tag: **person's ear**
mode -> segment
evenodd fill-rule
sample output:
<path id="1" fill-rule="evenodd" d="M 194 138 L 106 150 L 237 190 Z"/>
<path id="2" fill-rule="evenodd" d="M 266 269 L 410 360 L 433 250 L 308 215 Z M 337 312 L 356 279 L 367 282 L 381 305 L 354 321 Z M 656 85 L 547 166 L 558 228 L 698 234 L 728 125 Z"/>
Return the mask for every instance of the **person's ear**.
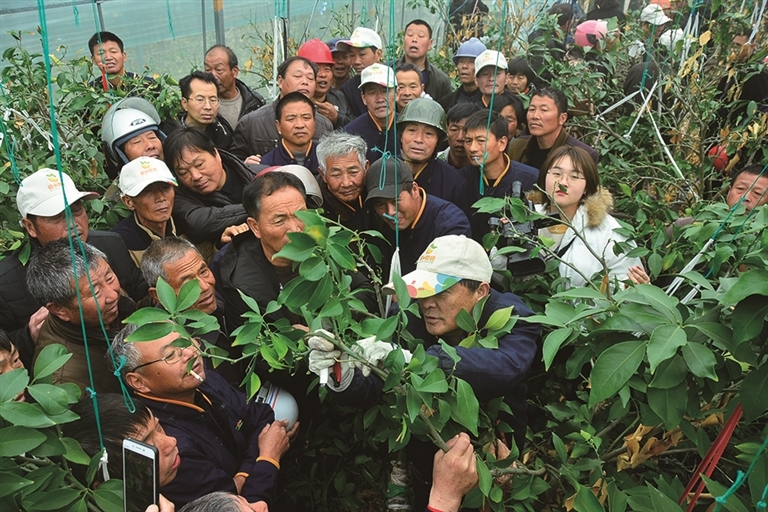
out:
<path id="1" fill-rule="evenodd" d="M 475 293 L 478 301 L 490 293 L 490 284 L 486 282 L 481 282 L 478 288 Z"/>
<path id="2" fill-rule="evenodd" d="M 122 195 L 121 198 L 122 202 L 131 210 L 135 210 L 135 206 L 133 202 L 133 198 L 127 195 Z"/>
<path id="3" fill-rule="evenodd" d="M 183 97 L 181 99 L 181 105 L 184 111 L 187 112 L 188 112 L 188 102 L 187 98 Z"/>
<path id="4" fill-rule="evenodd" d="M 564 112 L 559 115 L 559 125 L 562 126 L 564 125 L 568 118 L 568 113 L 566 112 Z"/>
<path id="5" fill-rule="evenodd" d="M 160 303 L 159 298 L 157 292 L 157 288 L 155 287 L 149 287 L 148 289 L 148 293 L 149 295 L 152 299 L 154 303 Z"/>
<path id="6" fill-rule="evenodd" d="M 251 232 L 258 238 L 260 238 L 260 231 L 259 229 L 257 220 L 251 217 L 246 218 L 246 222 Z"/>
<path id="7" fill-rule="evenodd" d="M 49 311 L 52 314 L 61 320 L 66 323 L 74 323 L 74 321 L 79 320 L 79 316 L 77 319 L 73 317 L 71 308 L 69 308 L 59 305 L 51 303 L 47 303 L 46 307 Z"/>
<path id="8" fill-rule="evenodd" d="M 152 392 L 147 386 L 142 376 L 137 372 L 129 372 L 125 374 L 125 380 L 128 385 L 129 386 L 138 392 L 148 394 Z"/>
<path id="9" fill-rule="evenodd" d="M 383 54 L 381 49 L 377 49 L 375 53 L 376 57 L 377 57 L 378 61 L 382 61 L 381 60 Z"/>
<path id="10" fill-rule="evenodd" d="M 279 119 L 276 119 L 275 122 L 276 125 L 276 129 L 279 135 L 282 136 L 282 133 Z"/>
<path id="11" fill-rule="evenodd" d="M 237 78 L 239 74 L 239 67 L 237 66 L 235 66 L 231 68 L 231 72 L 232 72 L 234 78 Z"/>
<path id="12" fill-rule="evenodd" d="M 37 236 L 36 229 L 34 224 L 30 219 L 26 218 L 22 218 L 21 220 L 21 224 L 27 232 L 31 238 L 37 238 Z"/>

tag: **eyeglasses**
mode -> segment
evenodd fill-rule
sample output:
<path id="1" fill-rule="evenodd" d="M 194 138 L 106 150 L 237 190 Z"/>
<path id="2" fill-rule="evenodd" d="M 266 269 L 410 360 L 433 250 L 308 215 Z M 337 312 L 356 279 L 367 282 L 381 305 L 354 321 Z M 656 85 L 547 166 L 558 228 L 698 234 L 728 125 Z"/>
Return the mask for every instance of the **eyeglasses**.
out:
<path id="1" fill-rule="evenodd" d="M 191 345 L 184 347 L 174 346 L 170 347 L 166 353 L 162 358 L 138 365 L 131 370 L 132 373 L 143 367 L 162 361 L 169 365 L 175 364 L 183 358 L 184 349 L 191 349 L 193 352 L 193 357 L 197 357 L 200 354 L 199 343 L 196 339 Z"/>
<path id="2" fill-rule="evenodd" d="M 586 180 L 585 176 L 581 173 L 577 172 L 564 173 L 560 171 L 556 170 L 548 170 L 547 174 L 556 180 L 561 180 L 566 175 L 569 181 L 575 181 Z"/>
<path id="3" fill-rule="evenodd" d="M 205 105 L 207 101 L 212 106 L 218 105 L 220 101 L 218 97 L 213 97 L 207 98 L 200 96 L 198 96 L 193 98 L 189 98 L 189 100 L 194 102 L 196 105 L 201 106 Z"/>

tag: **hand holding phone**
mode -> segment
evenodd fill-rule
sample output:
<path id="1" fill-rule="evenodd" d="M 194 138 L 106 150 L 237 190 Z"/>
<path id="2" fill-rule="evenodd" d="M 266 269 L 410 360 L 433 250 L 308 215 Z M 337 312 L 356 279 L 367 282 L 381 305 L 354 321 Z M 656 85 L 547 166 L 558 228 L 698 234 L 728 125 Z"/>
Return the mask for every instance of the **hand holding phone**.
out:
<path id="1" fill-rule="evenodd" d="M 157 448 L 142 442 L 128 438 L 123 440 L 123 479 L 124 501 L 124 512 L 144 512 L 151 505 L 159 505 L 159 454 Z"/>

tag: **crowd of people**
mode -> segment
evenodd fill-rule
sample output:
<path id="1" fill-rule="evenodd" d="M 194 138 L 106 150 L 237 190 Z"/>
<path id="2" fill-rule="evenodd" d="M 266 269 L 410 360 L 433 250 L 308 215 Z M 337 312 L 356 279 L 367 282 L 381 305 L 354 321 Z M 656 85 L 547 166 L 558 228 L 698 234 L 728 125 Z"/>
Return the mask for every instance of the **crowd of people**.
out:
<path id="1" fill-rule="evenodd" d="M 67 172 L 45 168 L 23 179 L 15 201 L 32 248 L 27 262 L 18 250 L 0 261 L 0 373 L 33 365 L 38 354 L 50 344 L 61 343 L 72 356 L 54 375 L 54 383 L 70 382 L 97 391 L 111 475 L 122 475 L 120 443 L 128 437 L 155 445 L 160 455 L 161 510 L 266 510 L 275 502 L 282 459 L 301 427 L 296 418 L 281 418 L 268 404 L 248 401 L 239 386 L 245 374 L 245 364 L 225 364 L 214 370 L 196 342 L 187 348 L 174 345 L 178 332 L 139 344 L 125 341 L 138 326 L 122 322 L 139 307 L 158 304 L 157 283 L 162 277 L 177 293 L 186 282 L 197 280 L 201 294 L 192 308 L 216 317 L 221 329 L 205 337 L 235 360 L 243 355 L 230 336 L 250 309 L 240 292 L 252 298 L 263 311 L 298 274 L 297 266 L 278 254 L 304 225 L 295 212 L 319 208 L 324 217 L 355 231 L 377 230 L 385 241 L 372 240 L 384 258 L 373 266 L 387 284 L 394 260 L 422 316 L 409 318 L 408 329 L 439 362 L 438 367 L 468 382 L 481 402 L 502 396 L 512 412 L 508 419 L 519 449 L 525 443 L 527 375 L 535 356 L 540 326 L 524 321 L 532 312 L 520 297 L 495 287 L 493 273 L 506 267 L 484 243 L 494 228 L 489 215 L 472 207 L 484 197 L 504 198 L 527 193 L 536 210 L 559 220 L 537 232 L 560 263 L 560 275 L 574 288 L 599 280 L 620 287 L 651 282 L 641 260 L 625 254 L 635 243 L 618 232 L 611 193 L 600 184 L 599 152 L 568 132 L 569 99 L 540 68 L 545 59 L 591 59 L 615 37 L 604 18 L 627 22 L 616 1 L 604 0 L 577 25 L 571 4 L 554 4 L 555 28 L 533 30 L 530 41 L 542 41 L 537 54 L 513 56 L 488 48 L 476 36 L 460 42 L 453 55 L 458 86 L 427 58 L 433 44 L 432 26 L 418 18 L 404 26 L 403 55 L 385 60 L 381 36 L 369 27 L 358 27 L 346 38 L 307 41 L 277 68 L 278 97 L 269 103 L 240 79 L 237 55 L 227 46 L 215 45 L 205 53 L 202 69 L 179 79 L 182 115 L 165 121 L 148 100 L 131 96 L 113 104 L 101 122 L 107 171 L 131 214 L 107 232 L 90 229 L 85 203 L 98 194 L 79 190 Z M 471 439 L 465 433 L 449 441 L 446 453 L 410 442 L 416 510 L 455 511 L 477 480 Z M 300 420 L 319 410 L 304 397 L 312 376 L 320 377 L 343 358 L 327 333 L 308 333 L 308 378 L 268 375 L 280 389 L 297 397 Z M 520 321 L 494 348 L 456 346 L 466 334 L 456 322 L 460 310 L 470 311 L 483 300 L 481 325 L 496 311 L 512 306 Z M 644 7 L 639 19 L 648 37 L 631 48 L 646 69 L 660 46 L 671 48 L 683 37 L 672 21 L 680 7 L 659 2 Z M 126 77 L 141 78 L 125 69 L 127 54 L 118 35 L 100 31 L 88 43 L 101 78 L 91 84 L 98 89 L 121 88 Z M 327 385 L 338 402 L 364 407 L 377 403 L 384 381 L 362 367 L 343 361 L 340 374 Z M 752 209 L 767 203 L 768 178 L 760 164 L 735 170 L 726 203 Z M 63 427 L 91 456 L 101 450 L 89 397 L 74 407 L 81 419 Z M 350 271 L 350 286 L 371 314 L 381 315 L 370 275 Z M 749 76 L 739 99 L 767 107 L 768 72 Z M 374 366 L 396 347 L 373 338 L 357 341 L 360 354 Z M 286 318 L 296 329 L 309 330 L 303 315 L 284 307 L 265 315 L 271 322 Z M 136 399 L 135 414 L 125 409 L 116 372 Z M 753 46 L 741 33 L 733 35 L 741 59 L 750 59 Z M 647 75 L 629 70 L 624 90 L 640 87 Z M 438 340 L 454 345 L 461 359 L 456 364 Z M 731 75 L 721 85 L 724 102 L 737 75 Z"/>

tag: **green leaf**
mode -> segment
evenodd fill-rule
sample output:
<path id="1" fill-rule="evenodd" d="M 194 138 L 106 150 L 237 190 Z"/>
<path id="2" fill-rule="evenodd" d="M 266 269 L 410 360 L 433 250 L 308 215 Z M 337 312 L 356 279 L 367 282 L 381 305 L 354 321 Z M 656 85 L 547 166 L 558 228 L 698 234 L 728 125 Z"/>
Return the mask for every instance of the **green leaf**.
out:
<path id="1" fill-rule="evenodd" d="M 356 266 L 354 257 L 347 247 L 336 245 L 329 245 L 327 249 L 332 259 L 341 267 L 348 270 L 355 270 Z"/>
<path id="2" fill-rule="evenodd" d="M 604 509 L 593 493 L 587 486 L 579 485 L 578 491 L 573 503 L 573 508 L 578 512 L 603 512 Z"/>
<path id="3" fill-rule="evenodd" d="M 505 308 L 497 310 L 492 313 L 484 327 L 484 329 L 493 330 L 498 330 L 502 328 L 507 322 L 511 317 L 514 306 L 510 306 Z"/>
<path id="4" fill-rule="evenodd" d="M 564 342 L 570 338 L 574 331 L 570 326 L 553 331 L 547 335 L 542 348 L 543 358 L 545 365 L 545 370 L 548 371 L 556 355 Z"/>
<path id="5" fill-rule="evenodd" d="M 572 288 L 559 293 L 552 296 L 554 298 L 568 300 L 580 299 L 595 300 L 603 300 L 607 298 L 598 291 L 592 288 Z"/>
<path id="6" fill-rule="evenodd" d="M 768 366 L 764 365 L 762 367 L 754 369 L 747 374 L 744 379 L 741 386 L 740 395 L 742 398 L 742 405 L 746 422 L 750 422 L 762 415 L 768 408 Z"/>
<path id="7" fill-rule="evenodd" d="M 685 327 L 691 327 L 696 329 L 703 334 L 709 339 L 712 340 L 715 345 L 722 350 L 730 350 L 733 346 L 732 340 L 733 338 L 733 332 L 728 326 L 714 322 L 697 322 L 693 321 L 688 323 Z"/>
<path id="8" fill-rule="evenodd" d="M 733 335 L 733 340 L 735 346 L 742 342 L 753 339 L 761 333 L 765 319 L 768 314 L 768 298 L 760 296 L 749 296 L 751 297 L 737 304 L 732 315 Z"/>
<path id="9" fill-rule="evenodd" d="M 24 368 L 19 368 L 0 375 L 0 403 L 8 402 L 13 400 L 25 389 L 29 382 L 29 376 L 27 370 Z"/>
<path id="10" fill-rule="evenodd" d="M 314 239 L 306 233 L 298 232 L 288 233 L 289 242 L 279 252 L 273 255 L 273 259 L 282 258 L 298 262 L 305 260 L 312 255 L 316 248 L 316 243 Z"/>
<path id="11" fill-rule="evenodd" d="M 456 383 L 456 412 L 454 419 L 469 430 L 473 435 L 478 436 L 478 429 L 479 404 L 471 386 L 466 381 L 457 378 Z"/>
<path id="12" fill-rule="evenodd" d="M 427 377 L 422 380 L 419 376 L 413 375 L 414 388 L 418 391 L 424 393 L 445 393 L 448 389 L 448 384 L 446 380 L 445 375 L 442 371 L 434 371 L 427 375 Z"/>
<path id="13" fill-rule="evenodd" d="M 678 385 L 685 380 L 688 373 L 688 368 L 683 358 L 679 355 L 676 355 L 660 364 L 649 385 L 650 388 L 666 389 L 674 387 Z"/>
<path id="14" fill-rule="evenodd" d="M 646 343 L 642 341 L 629 341 L 616 344 L 603 352 L 598 358 L 591 373 L 591 388 L 589 403 L 589 407 L 593 407 L 598 403 L 619 391 L 635 372 L 643 360 Z"/>
<path id="15" fill-rule="evenodd" d="M 648 259 L 648 266 L 651 276 L 657 276 L 661 273 L 662 269 L 662 258 L 659 254 L 654 252 Z"/>
<path id="16" fill-rule="evenodd" d="M 92 457 L 91 457 L 86 474 L 86 482 L 89 486 L 93 482 L 99 468 L 100 461 L 103 453 L 105 449 L 102 449 Z"/>
<path id="17" fill-rule="evenodd" d="M 407 286 L 401 276 L 397 272 L 393 276 L 393 282 L 399 306 L 401 310 L 407 309 L 411 302 L 411 298 L 408 292 Z"/>
<path id="18" fill-rule="evenodd" d="M 2 485 L 0 485 L 0 498 L 2 498 L 14 494 L 20 490 L 34 483 L 32 480 L 29 480 L 10 472 L 0 472 L 0 481 L 2 481 Z"/>
<path id="19" fill-rule="evenodd" d="M 145 307 L 136 311 L 123 321 L 124 324 L 134 324 L 139 326 L 150 323 L 161 322 L 166 322 L 171 318 L 171 314 L 164 310 L 156 307 Z"/>
<path id="20" fill-rule="evenodd" d="M 58 386 L 47 384 L 34 384 L 27 388 L 28 392 L 35 401 L 42 406 L 46 413 L 53 415 L 61 414 L 68 409 L 68 396 L 66 390 Z"/>
<path id="21" fill-rule="evenodd" d="M 456 321 L 459 327 L 464 331 L 468 333 L 476 332 L 477 327 L 473 318 L 471 314 L 466 311 L 465 309 L 461 309 L 458 313 L 456 317 Z"/>
<path id="22" fill-rule="evenodd" d="M 487 496 L 490 491 L 493 481 L 492 477 L 488 468 L 484 461 L 477 457 L 476 458 L 477 469 L 478 477 L 478 486 L 483 494 Z"/>
<path id="23" fill-rule="evenodd" d="M 609 483 L 607 488 L 608 494 L 608 498 L 609 512 L 625 512 L 628 498 L 627 494 L 621 491 L 614 482 Z"/>
<path id="24" fill-rule="evenodd" d="M 86 454 L 79 443 L 74 439 L 67 437 L 62 437 L 61 441 L 66 450 L 64 457 L 70 462 L 82 465 L 88 465 L 90 461 L 90 457 Z"/>
<path id="25" fill-rule="evenodd" d="M 730 494 L 722 508 L 731 512 L 749 512 L 749 510 L 739 499 L 736 494 Z M 715 498 L 725 495 L 728 491 L 727 487 L 703 475 L 701 475 L 702 480 L 706 483 L 706 487 Z"/>
<path id="26" fill-rule="evenodd" d="M 406 391 L 406 405 L 410 422 L 413 423 L 418 415 L 422 405 L 422 400 L 418 392 L 414 388 L 413 386 L 407 386 Z"/>
<path id="27" fill-rule="evenodd" d="M 55 424 L 43 411 L 39 404 L 33 404 L 22 402 L 7 402 L 0 405 L 0 415 L 6 420 L 14 425 L 35 428 L 41 428 L 51 426 Z"/>
<path id="28" fill-rule="evenodd" d="M 725 294 L 722 297 L 720 302 L 724 305 L 733 305 L 739 303 L 749 296 L 757 294 L 757 295 L 768 296 L 768 270 L 764 269 L 753 269 L 748 272 L 744 272 Z"/>
<path id="29" fill-rule="evenodd" d="M 136 330 L 127 337 L 125 341 L 130 342 L 139 342 L 154 341 L 166 336 L 174 330 L 174 324 L 171 322 L 161 322 L 159 323 L 152 323 L 139 326 Z"/>
<path id="30" fill-rule="evenodd" d="M 98 486 L 93 493 L 93 497 L 99 509 L 106 511 L 118 511 L 122 510 L 123 504 L 123 490 L 122 481 L 117 479 L 111 479 L 111 480 Z M 108 484 L 114 483 L 114 488 L 107 485 Z"/>
<path id="31" fill-rule="evenodd" d="M 328 269 L 323 259 L 316 256 L 312 256 L 300 263 L 299 270 L 299 274 L 305 279 L 309 281 L 318 281 L 327 273 Z"/>
<path id="32" fill-rule="evenodd" d="M 648 483 L 646 483 L 648 488 L 652 505 L 654 511 L 675 512 L 683 512 L 679 505 L 659 490 Z"/>
<path id="33" fill-rule="evenodd" d="M 34 375 L 36 380 L 49 376 L 62 367 L 73 355 L 66 352 L 66 348 L 60 344 L 53 344 L 45 347 L 40 353 L 36 359 L 34 365 Z"/>
<path id="34" fill-rule="evenodd" d="M 687 337 L 685 332 L 682 327 L 675 325 L 661 325 L 652 332 L 647 348 L 647 354 L 651 373 L 653 374 L 660 363 L 672 357 L 676 353 L 677 348 L 687 344 Z"/>
<path id="35" fill-rule="evenodd" d="M 648 406 L 663 420 L 666 430 L 671 430 L 677 427 L 682 419 L 687 407 L 687 386 L 685 382 L 681 382 L 678 386 L 666 389 L 648 388 L 647 393 Z"/>
<path id="36" fill-rule="evenodd" d="M 169 312 L 177 312 L 176 303 L 176 294 L 172 287 L 161 277 L 158 280 L 156 287 L 156 292 L 159 300 L 163 307 Z"/>
<path id="37" fill-rule="evenodd" d="M 0 430 L 0 457 L 12 457 L 20 455 L 33 449 L 40 445 L 46 440 L 46 436 L 42 433 L 34 429 L 20 426 L 10 426 Z"/>
<path id="38" fill-rule="evenodd" d="M 183 284 L 178 294 L 176 306 L 176 311 L 183 311 L 193 306 L 199 298 L 201 293 L 199 280 L 195 279 L 192 279 Z"/>
<path id="39" fill-rule="evenodd" d="M 553 445 L 560 461 L 564 464 L 568 461 L 568 456 L 566 448 L 562 440 L 557 434 L 553 432 L 552 435 L 552 439 Z"/>
<path id="40" fill-rule="evenodd" d="M 342 305 L 338 297 L 334 297 L 327 301 L 320 311 L 317 316 L 321 318 L 336 317 L 342 314 L 344 310 Z"/>
<path id="41" fill-rule="evenodd" d="M 680 313 L 677 309 L 678 300 L 674 297 L 670 297 L 661 289 L 653 285 L 647 284 L 635 286 L 634 291 L 645 299 L 647 304 L 653 307 L 659 313 L 665 316 L 670 323 L 682 323 L 682 318 Z"/>
<path id="42" fill-rule="evenodd" d="M 33 504 L 30 508 L 34 510 L 62 510 L 77 500 L 80 495 L 80 491 L 70 488 L 59 488 L 46 493 L 35 493 Z"/>
<path id="43" fill-rule="evenodd" d="M 685 360 L 691 372 L 696 376 L 713 380 L 718 382 L 718 377 L 715 372 L 714 368 L 716 363 L 715 357 L 711 350 L 703 345 L 691 342 L 684 346 L 682 352 Z"/>

